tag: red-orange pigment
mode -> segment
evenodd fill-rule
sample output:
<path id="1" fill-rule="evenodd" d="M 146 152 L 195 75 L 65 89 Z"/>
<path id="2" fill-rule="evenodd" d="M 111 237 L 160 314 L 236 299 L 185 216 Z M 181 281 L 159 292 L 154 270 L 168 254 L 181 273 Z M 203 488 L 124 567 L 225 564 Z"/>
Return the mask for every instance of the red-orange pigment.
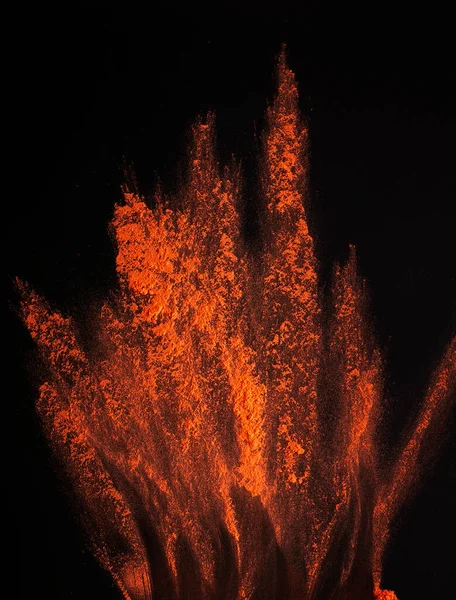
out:
<path id="1" fill-rule="evenodd" d="M 261 256 L 248 249 L 240 232 L 241 178 L 237 167 L 221 168 L 214 155 L 214 115 L 194 124 L 188 179 L 177 200 L 158 194 L 151 209 L 136 191 L 124 189 L 124 202 L 116 207 L 112 223 L 117 249 L 118 292 L 106 301 L 93 325 L 91 346 L 82 350 L 75 321 L 53 310 L 27 286 L 21 284 L 23 319 L 49 368 L 37 405 L 52 446 L 67 470 L 82 508 L 82 519 L 97 558 L 110 573 L 126 600 L 175 599 L 396 599 L 395 593 L 381 589 L 382 556 L 392 520 L 418 476 L 428 439 L 448 409 L 455 386 L 456 339 L 452 340 L 433 378 L 419 416 L 389 472 L 378 468 L 377 426 L 382 416 L 382 361 L 368 320 L 365 284 L 358 274 L 354 247 L 346 265 L 334 268 L 330 316 L 324 316 L 313 242 L 306 219 L 308 133 L 299 116 L 297 85 L 282 53 L 277 65 L 278 90 L 268 111 L 262 158 L 263 228 L 265 241 Z"/>

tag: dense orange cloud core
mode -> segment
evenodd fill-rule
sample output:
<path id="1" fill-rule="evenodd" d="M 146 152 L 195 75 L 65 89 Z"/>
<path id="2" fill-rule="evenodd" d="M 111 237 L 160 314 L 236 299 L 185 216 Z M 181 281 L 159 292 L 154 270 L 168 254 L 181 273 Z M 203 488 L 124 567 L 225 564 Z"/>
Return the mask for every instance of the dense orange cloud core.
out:
<path id="1" fill-rule="evenodd" d="M 237 166 L 221 167 L 215 156 L 214 116 L 194 124 L 188 179 L 177 200 L 157 193 L 152 209 L 134 189 L 124 190 L 124 202 L 115 208 L 112 226 L 116 244 L 119 290 L 106 300 L 91 328 L 92 341 L 82 343 L 77 323 L 53 309 L 29 287 L 21 283 L 23 318 L 49 370 L 36 404 L 50 441 L 70 476 L 81 511 L 81 517 L 96 556 L 112 576 L 126 600 L 161 598 L 236 599 L 297 598 L 393 600 L 396 594 L 381 589 L 382 558 L 392 520 L 418 477 L 429 439 L 448 410 L 454 392 L 456 341 L 452 339 L 433 377 L 416 423 L 404 437 L 390 468 L 378 469 L 381 447 L 377 436 L 383 401 L 383 362 L 368 320 L 365 284 L 358 274 L 354 247 L 346 265 L 335 267 L 331 296 L 325 304 L 318 280 L 318 265 L 306 215 L 308 133 L 299 116 L 297 84 L 282 55 L 278 61 L 276 97 L 268 110 L 262 157 L 263 229 L 265 241 L 262 253 L 249 250 L 241 234 L 240 209 L 242 202 L 241 175 Z"/>

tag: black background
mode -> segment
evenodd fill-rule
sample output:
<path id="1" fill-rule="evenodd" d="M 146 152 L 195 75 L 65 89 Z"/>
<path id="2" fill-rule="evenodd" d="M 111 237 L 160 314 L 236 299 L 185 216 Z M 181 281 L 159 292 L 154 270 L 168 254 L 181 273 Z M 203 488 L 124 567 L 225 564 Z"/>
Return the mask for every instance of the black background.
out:
<path id="1" fill-rule="evenodd" d="M 64 3 L 60 9 L 27 9 L 10 22 L 14 40 L 7 57 L 14 78 L 7 94 L 13 101 L 10 111 L 4 112 L 4 123 L 14 131 L 8 150 L 14 164 L 9 177 L 16 189 L 6 203 L 6 262 L 8 310 L 7 347 L 13 366 L 8 372 L 11 390 L 4 397 L 5 459 L 12 530 L 9 558 L 20 571 L 15 598 L 120 598 L 118 593 L 87 551 L 44 440 L 33 407 L 36 392 L 27 372 L 34 348 L 11 310 L 16 301 L 12 280 L 19 275 L 62 309 L 100 298 L 115 283 L 114 256 L 107 228 L 114 204 L 120 199 L 122 157 L 134 162 L 142 193 L 150 194 L 159 175 L 165 186 L 173 186 L 180 174 L 188 127 L 198 114 L 216 110 L 221 159 L 235 153 L 243 158 L 249 179 L 255 155 L 254 128 L 260 131 L 265 108 L 273 93 L 273 64 L 283 42 L 287 44 L 290 65 L 296 74 L 312 140 L 312 222 L 324 274 L 333 261 L 344 259 L 349 243 L 356 243 L 362 273 L 368 279 L 377 331 L 387 357 L 391 439 L 397 438 L 406 419 L 416 411 L 429 375 L 455 329 L 455 246 L 452 216 L 455 193 L 456 86 L 449 15 L 435 8 L 422 13 L 371 6 L 363 12 L 321 7 L 318 15 L 312 8 L 271 7 L 216 3 L 211 9 L 154 4 L 148 9 L 85 7 Z M 451 435 L 417 497 L 402 512 L 395 525 L 394 542 L 386 555 L 384 585 L 396 591 L 400 600 L 449 597 L 454 581 L 455 435 Z"/>

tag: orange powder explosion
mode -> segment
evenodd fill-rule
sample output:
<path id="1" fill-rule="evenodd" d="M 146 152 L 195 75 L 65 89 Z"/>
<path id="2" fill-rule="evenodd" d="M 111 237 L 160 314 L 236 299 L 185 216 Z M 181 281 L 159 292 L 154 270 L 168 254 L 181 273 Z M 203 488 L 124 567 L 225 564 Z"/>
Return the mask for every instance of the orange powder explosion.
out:
<path id="1" fill-rule="evenodd" d="M 48 367 L 47 381 L 41 387 L 37 406 L 50 441 L 69 474 L 81 508 L 81 517 L 95 554 L 127 600 L 174 599 L 298 599 L 395 600 L 395 593 L 381 589 L 382 557 L 392 520 L 415 482 L 428 451 L 428 442 L 449 409 L 455 386 L 456 338 L 452 339 L 435 372 L 415 424 L 388 469 L 380 465 L 381 446 L 377 429 L 382 417 L 382 359 L 367 318 L 365 284 L 358 275 L 354 247 L 346 265 L 335 268 L 330 301 L 324 303 L 317 276 L 318 266 L 305 214 L 308 134 L 299 117 L 297 86 L 282 53 L 278 63 L 278 90 L 268 112 L 262 159 L 263 229 L 266 242 L 261 253 L 249 250 L 240 231 L 241 177 L 238 167 L 221 168 L 214 155 L 214 116 L 194 125 L 189 176 L 180 196 L 185 208 L 176 209 L 177 202 L 158 193 L 152 209 L 134 189 L 124 189 L 125 202 L 115 208 L 112 226 L 117 246 L 117 270 L 121 289 L 104 303 L 91 330 L 92 342 L 84 345 L 74 320 L 55 311 L 26 285 L 21 283 L 23 319 Z"/>

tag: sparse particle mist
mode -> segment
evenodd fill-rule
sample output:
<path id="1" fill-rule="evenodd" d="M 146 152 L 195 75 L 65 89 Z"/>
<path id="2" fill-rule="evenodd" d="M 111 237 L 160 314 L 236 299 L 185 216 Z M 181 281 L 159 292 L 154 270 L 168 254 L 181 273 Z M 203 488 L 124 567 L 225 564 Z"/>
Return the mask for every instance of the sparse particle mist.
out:
<path id="1" fill-rule="evenodd" d="M 47 380 L 41 385 L 37 407 L 52 446 L 66 468 L 83 511 L 81 517 L 96 557 L 112 576 L 126 600 L 175 599 L 301 599 L 392 600 L 396 594 L 381 589 L 382 559 L 392 520 L 416 481 L 430 442 L 449 409 L 455 390 L 456 338 L 449 343 L 425 395 L 416 423 L 396 450 L 382 448 L 378 432 L 382 420 L 384 365 L 369 320 L 365 284 L 357 272 L 355 248 L 351 248 L 347 264 L 335 267 L 330 298 L 324 299 L 318 280 L 318 265 L 306 216 L 308 133 L 299 115 L 297 85 L 282 52 L 277 65 L 277 94 L 267 113 L 261 161 L 263 206 L 261 213 L 264 242 L 261 253 L 250 250 L 241 233 L 242 179 L 238 166 L 222 167 L 215 158 L 215 123 L 213 114 L 193 125 L 189 175 L 178 202 L 158 192 L 151 209 L 136 190 L 124 189 L 124 202 L 115 208 L 112 227 L 117 249 L 116 266 L 121 289 L 104 303 L 93 326 L 90 349 L 80 345 L 77 323 L 53 309 L 28 286 L 21 283 L 23 319 L 48 367 Z M 380 457 L 386 453 L 392 458 L 387 469 Z"/>

